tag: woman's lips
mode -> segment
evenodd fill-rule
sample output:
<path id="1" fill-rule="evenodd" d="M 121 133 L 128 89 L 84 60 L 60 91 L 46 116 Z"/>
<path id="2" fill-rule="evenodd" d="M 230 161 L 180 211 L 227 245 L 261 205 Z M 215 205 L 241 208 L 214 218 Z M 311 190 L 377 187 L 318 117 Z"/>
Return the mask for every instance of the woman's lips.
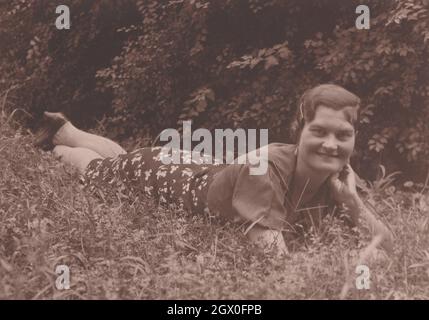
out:
<path id="1" fill-rule="evenodd" d="M 317 152 L 317 154 L 323 157 L 334 158 L 338 158 L 338 155 L 325 153 Z"/>

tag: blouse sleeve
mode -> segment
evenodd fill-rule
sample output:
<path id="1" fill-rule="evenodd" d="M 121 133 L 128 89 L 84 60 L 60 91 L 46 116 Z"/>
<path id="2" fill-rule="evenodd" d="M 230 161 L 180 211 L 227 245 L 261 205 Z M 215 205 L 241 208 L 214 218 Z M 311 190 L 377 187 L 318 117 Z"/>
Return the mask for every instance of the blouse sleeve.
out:
<path id="1" fill-rule="evenodd" d="M 221 215 L 228 214 L 228 210 L 243 220 L 251 222 L 256 222 L 260 225 L 273 229 L 281 230 L 286 220 L 287 211 L 283 204 L 285 195 L 281 183 L 280 179 L 273 168 L 273 164 L 269 161 L 266 173 L 262 175 L 250 175 L 251 164 L 236 165 L 232 165 L 220 172 L 209 192 L 209 206 L 210 202 L 219 209 Z"/>
<path id="2" fill-rule="evenodd" d="M 258 224 L 274 229 L 282 229 L 284 222 L 285 224 L 287 214 L 286 209 L 283 204 L 285 195 L 281 187 L 280 180 L 273 170 L 271 163 L 269 163 L 267 172 L 262 175 L 250 175 L 250 165 L 244 165 L 241 169 L 237 178 L 233 193 L 232 206 L 239 216 L 253 222 L 258 220 Z"/>

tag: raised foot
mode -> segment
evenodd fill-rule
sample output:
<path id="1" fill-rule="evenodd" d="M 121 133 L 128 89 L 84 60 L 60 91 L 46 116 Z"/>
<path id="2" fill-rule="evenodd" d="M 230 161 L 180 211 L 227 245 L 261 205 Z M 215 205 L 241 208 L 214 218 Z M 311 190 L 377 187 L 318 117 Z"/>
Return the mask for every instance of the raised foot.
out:
<path id="1" fill-rule="evenodd" d="M 35 136 L 34 146 L 40 148 L 44 150 L 48 150 L 53 149 L 54 146 L 52 140 L 54 136 L 63 125 L 69 121 L 61 112 L 56 113 L 48 112 L 44 112 L 43 121 L 41 126 Z"/>

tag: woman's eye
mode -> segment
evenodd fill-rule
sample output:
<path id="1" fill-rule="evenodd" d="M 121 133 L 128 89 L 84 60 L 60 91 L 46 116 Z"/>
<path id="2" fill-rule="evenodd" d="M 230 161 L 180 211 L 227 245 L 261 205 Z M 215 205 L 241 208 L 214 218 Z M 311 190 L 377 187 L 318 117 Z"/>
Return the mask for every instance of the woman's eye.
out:
<path id="1" fill-rule="evenodd" d="M 353 134 L 354 133 L 346 131 L 348 132 L 340 132 L 336 134 L 338 135 L 336 135 L 339 140 L 346 140 L 352 137 Z"/>
<path id="2" fill-rule="evenodd" d="M 317 136 L 324 136 L 325 134 L 325 130 L 317 128 L 315 128 L 311 130 L 312 133 Z"/>

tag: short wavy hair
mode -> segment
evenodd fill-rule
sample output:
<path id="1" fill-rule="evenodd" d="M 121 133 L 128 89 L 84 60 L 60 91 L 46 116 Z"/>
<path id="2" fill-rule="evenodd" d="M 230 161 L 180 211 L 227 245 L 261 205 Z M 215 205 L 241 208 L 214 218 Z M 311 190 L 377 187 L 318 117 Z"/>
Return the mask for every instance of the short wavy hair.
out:
<path id="1" fill-rule="evenodd" d="M 300 134 L 306 122 L 310 122 L 314 119 L 317 107 L 322 106 L 336 110 L 340 110 L 350 106 L 354 110 L 346 113 L 346 118 L 353 126 L 355 130 L 359 121 L 360 98 L 354 94 L 340 86 L 333 84 L 322 84 L 308 90 L 302 95 L 296 112 L 295 119 L 291 125 L 290 132 L 292 138 L 298 143 L 300 136 Z"/>

